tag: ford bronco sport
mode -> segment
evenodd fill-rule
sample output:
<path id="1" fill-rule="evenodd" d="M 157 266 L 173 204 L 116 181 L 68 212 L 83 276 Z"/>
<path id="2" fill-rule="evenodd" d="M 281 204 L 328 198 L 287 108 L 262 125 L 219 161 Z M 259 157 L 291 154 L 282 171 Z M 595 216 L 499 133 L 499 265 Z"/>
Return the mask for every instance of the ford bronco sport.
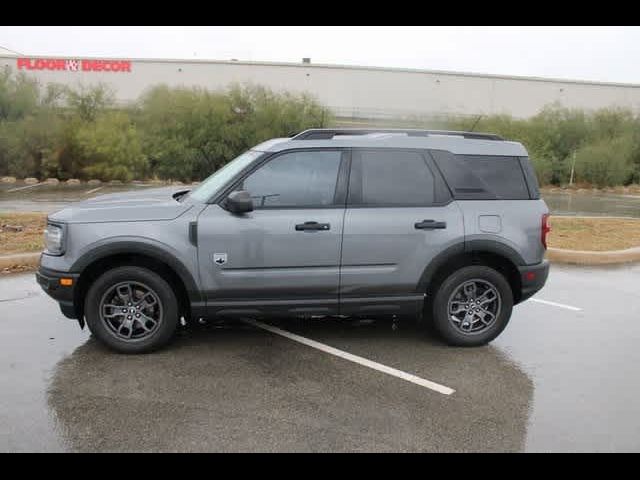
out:
<path id="1" fill-rule="evenodd" d="M 510 319 L 512 306 L 528 298 L 545 285 L 549 266 L 545 260 L 548 208 L 541 199 L 535 174 L 523 145 L 490 134 L 416 130 L 311 129 L 290 138 L 269 140 L 240 155 L 189 192 L 166 188 L 100 196 L 66 208 L 49 216 L 37 279 L 46 292 L 58 301 L 65 316 L 87 323 L 94 336 L 118 352 L 136 353 L 154 350 L 168 342 L 181 321 L 211 317 L 322 316 L 372 317 L 389 315 L 410 316 L 432 324 L 443 339 L 453 346 L 483 345 L 498 336 Z"/>

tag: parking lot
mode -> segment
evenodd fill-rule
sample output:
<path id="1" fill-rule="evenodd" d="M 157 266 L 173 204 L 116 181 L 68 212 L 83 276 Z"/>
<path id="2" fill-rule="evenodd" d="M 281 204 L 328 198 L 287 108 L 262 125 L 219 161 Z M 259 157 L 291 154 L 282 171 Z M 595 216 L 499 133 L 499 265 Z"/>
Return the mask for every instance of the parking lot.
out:
<path id="1" fill-rule="evenodd" d="M 554 266 L 547 286 L 533 300 L 516 307 L 508 329 L 490 346 L 473 349 L 449 348 L 408 323 L 313 321 L 270 322 L 272 332 L 248 323 L 214 324 L 182 329 L 175 342 L 159 353 L 141 356 L 120 356 L 104 349 L 59 312 L 57 305 L 40 290 L 31 273 L 0 277 L 0 451 L 83 451 L 201 451 L 628 451 L 640 449 L 640 379 L 636 373 L 640 357 L 640 265 L 615 268 L 586 268 Z"/>

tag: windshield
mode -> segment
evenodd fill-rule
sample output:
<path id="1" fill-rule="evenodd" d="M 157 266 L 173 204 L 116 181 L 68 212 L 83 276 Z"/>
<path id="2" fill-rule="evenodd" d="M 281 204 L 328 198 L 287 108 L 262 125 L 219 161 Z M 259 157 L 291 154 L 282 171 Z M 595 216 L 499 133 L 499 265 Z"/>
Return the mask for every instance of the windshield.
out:
<path id="1" fill-rule="evenodd" d="M 236 158 L 215 172 L 205 180 L 197 188 L 190 192 L 189 198 L 201 202 L 206 202 L 224 186 L 226 185 L 228 181 L 250 164 L 254 160 L 264 153 L 262 152 L 253 150 L 249 150 Z"/>

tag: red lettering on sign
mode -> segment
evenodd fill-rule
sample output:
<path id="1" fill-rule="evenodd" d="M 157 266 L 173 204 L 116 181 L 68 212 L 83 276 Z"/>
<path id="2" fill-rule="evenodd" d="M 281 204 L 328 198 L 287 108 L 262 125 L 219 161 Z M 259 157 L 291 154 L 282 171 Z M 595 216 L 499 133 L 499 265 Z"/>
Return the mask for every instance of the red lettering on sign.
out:
<path id="1" fill-rule="evenodd" d="M 38 70 L 61 71 L 70 71 L 72 72 L 80 70 L 88 72 L 131 72 L 131 61 L 111 60 L 79 60 L 48 58 L 39 58 L 35 59 L 27 58 L 17 58 L 17 66 L 18 70 Z"/>

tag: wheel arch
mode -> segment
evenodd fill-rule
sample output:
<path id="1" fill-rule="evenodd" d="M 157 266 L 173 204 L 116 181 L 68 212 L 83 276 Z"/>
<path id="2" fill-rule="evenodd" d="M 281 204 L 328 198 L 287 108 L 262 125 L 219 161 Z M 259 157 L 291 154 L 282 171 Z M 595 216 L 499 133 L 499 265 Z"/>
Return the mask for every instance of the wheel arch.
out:
<path id="1" fill-rule="evenodd" d="M 517 265 L 523 265 L 524 261 L 521 256 L 510 247 L 501 243 L 481 240 L 456 244 L 448 248 L 435 257 L 424 270 L 417 287 L 417 292 L 427 293 L 427 298 L 432 297 L 436 286 L 440 285 L 451 273 L 463 267 L 471 265 L 484 265 L 492 268 L 503 274 L 511 287 L 515 304 L 520 303 L 522 296 L 522 282 Z"/>
<path id="2" fill-rule="evenodd" d="M 185 265 L 171 253 L 155 245 L 133 241 L 122 241 L 99 246 L 87 252 L 72 265 L 71 271 L 80 273 L 74 295 L 74 307 L 80 319 L 84 314 L 84 298 L 91 284 L 104 271 L 120 266 L 140 266 L 151 270 L 159 274 L 175 288 L 181 313 L 187 316 L 191 315 L 192 306 L 203 305 L 198 287 L 193 277 Z"/>

